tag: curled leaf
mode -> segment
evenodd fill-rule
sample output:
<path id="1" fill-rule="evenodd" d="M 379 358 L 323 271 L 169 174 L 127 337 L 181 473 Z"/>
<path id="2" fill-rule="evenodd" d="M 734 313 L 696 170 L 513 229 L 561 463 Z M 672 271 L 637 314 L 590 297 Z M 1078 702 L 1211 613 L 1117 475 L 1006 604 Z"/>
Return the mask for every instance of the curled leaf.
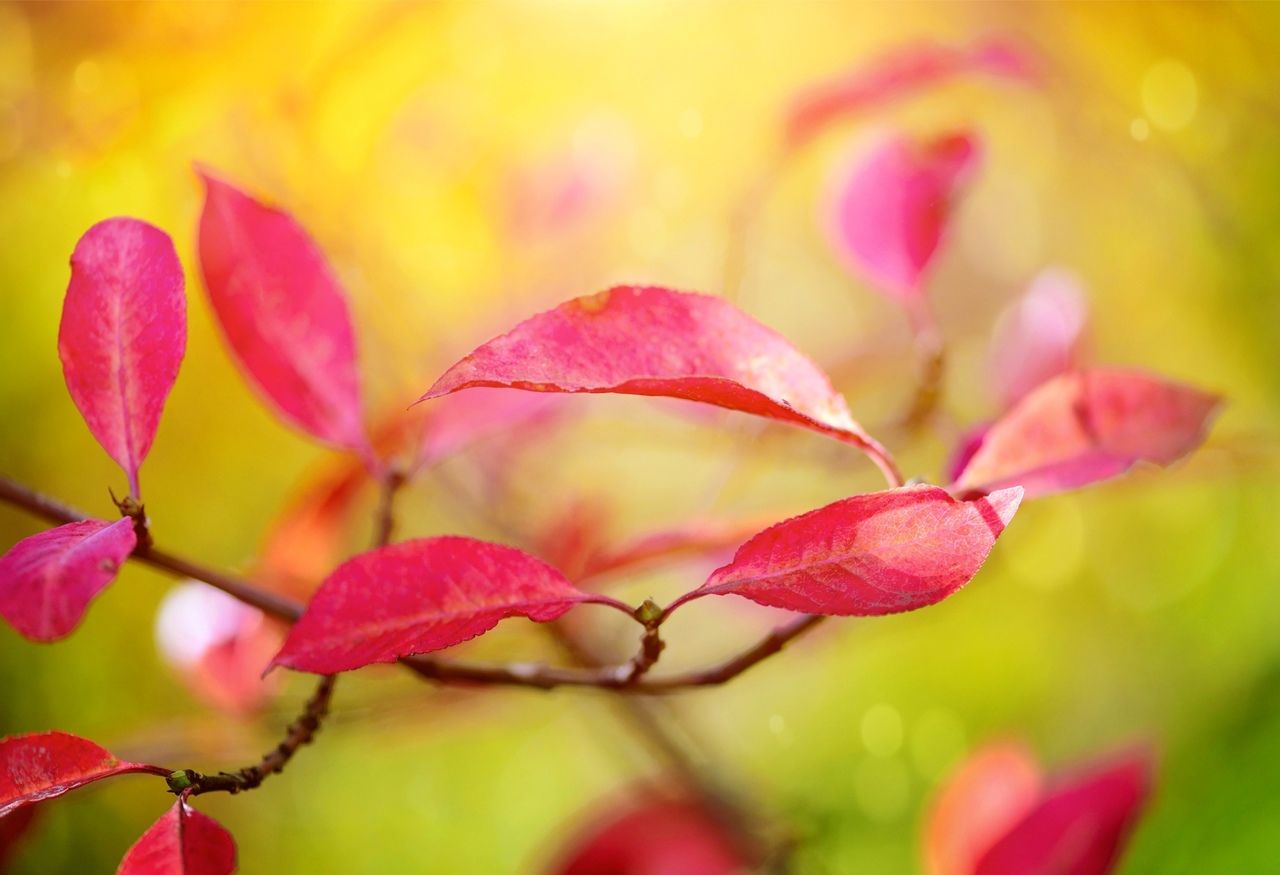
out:
<path id="1" fill-rule="evenodd" d="M 158 821 L 149 828 L 127 852 L 117 870 L 117 875 L 229 875 L 236 870 L 236 849 L 232 836 L 212 818 L 195 810 L 180 798 Z"/>
<path id="2" fill-rule="evenodd" d="M 997 320 L 990 346 L 988 370 L 991 384 L 1002 407 L 1007 409 L 1042 383 L 1076 366 L 1078 350 L 1087 319 L 1087 306 L 1081 282 L 1071 272 L 1051 267 L 1039 274 L 1024 294 L 1006 309 Z"/>
<path id="3" fill-rule="evenodd" d="M 787 143 L 793 148 L 803 145 L 835 122 L 919 93 L 963 74 L 982 73 L 1013 81 L 1031 82 L 1037 78 L 1036 62 L 1023 48 L 1007 40 L 991 39 L 965 47 L 925 42 L 900 47 L 873 61 L 811 88 L 797 98 L 790 108 L 786 124 Z"/>
<path id="4" fill-rule="evenodd" d="M 579 602 L 619 604 L 605 597 L 580 592 L 557 570 L 534 557 L 513 548 L 464 537 L 448 536 L 412 540 L 366 552 L 340 565 L 321 586 L 271 664 L 325 675 L 451 647 L 487 632 L 505 617 L 522 616 L 541 623 L 557 619 Z"/>
<path id="5" fill-rule="evenodd" d="M 289 214 L 258 202 L 213 175 L 201 172 L 207 191 L 199 229 L 200 260 L 208 295 L 226 341 L 247 376 L 284 419 L 323 442 L 369 454 L 357 376 L 355 341 L 346 299 L 321 250 Z"/>
<path id="6" fill-rule="evenodd" d="M 960 194 L 975 173 L 980 160 L 980 144 L 973 134 L 961 131 L 918 142 L 898 133 L 883 137 L 866 152 L 860 152 L 832 184 L 825 225 L 833 249 L 847 268 L 889 295 L 901 300 L 918 323 L 922 320 L 924 278 L 949 228 L 950 218 Z"/>
<path id="7" fill-rule="evenodd" d="M 1090 369 L 1063 374 L 1038 387 L 992 425 L 952 488 L 960 494 L 1021 485 L 1030 498 L 1055 493 L 1119 475 L 1141 460 L 1167 466 L 1201 444 L 1221 399 L 1217 396 L 1139 372 L 1119 369 Z"/>
<path id="8" fill-rule="evenodd" d="M 860 447 L 896 479 L 888 454 L 853 421 L 843 397 L 834 391 L 826 375 L 781 336 L 751 318 L 723 299 L 653 287 L 621 286 L 587 297 L 574 299 L 523 322 L 508 333 L 487 342 L 453 366 L 423 395 L 423 401 L 474 387 L 507 387 L 539 392 L 606 393 L 669 397 L 700 402 L 807 427 Z"/>
<path id="9" fill-rule="evenodd" d="M 186 346 L 186 306 L 183 270 L 168 234 L 144 222 L 122 216 L 97 223 L 79 239 L 71 259 L 72 274 L 64 301 L 57 345 L 69 393 L 96 440 L 127 474 L 132 495 L 139 496 L 138 471 L 153 442 L 164 404 L 176 378 Z"/>
<path id="10" fill-rule="evenodd" d="M 757 534 L 740 547 L 730 563 L 714 571 L 702 587 L 677 600 L 671 607 L 705 595 L 737 594 L 763 605 L 814 614 L 872 616 L 914 610 L 938 602 L 963 586 L 975 575 L 1018 507 L 1023 492 L 1015 487 L 970 501 L 959 501 L 939 487 L 921 485 L 851 497 L 785 521 Z"/>
<path id="11" fill-rule="evenodd" d="M 1090 770 L 1061 784 L 1045 796 L 984 853 L 973 870 L 973 875 L 1107 875 L 1115 869 L 1125 845 L 1150 792 L 1151 768 L 1146 755 L 1134 754 Z"/>
<path id="12" fill-rule="evenodd" d="M 31 640 L 46 642 L 57 640 L 70 634 L 83 618 L 89 604 L 114 577 L 137 543 L 132 519 L 123 518 L 114 522 L 90 520 L 67 524 L 23 539 L 0 558 L 0 615 L 20 633 Z"/>
<path id="13" fill-rule="evenodd" d="M 93 782 L 114 776 L 133 773 L 168 774 L 168 770 L 156 766 L 123 761 L 91 741 L 66 733 L 56 731 L 0 738 L 0 818 L 24 806 L 59 796 Z"/>

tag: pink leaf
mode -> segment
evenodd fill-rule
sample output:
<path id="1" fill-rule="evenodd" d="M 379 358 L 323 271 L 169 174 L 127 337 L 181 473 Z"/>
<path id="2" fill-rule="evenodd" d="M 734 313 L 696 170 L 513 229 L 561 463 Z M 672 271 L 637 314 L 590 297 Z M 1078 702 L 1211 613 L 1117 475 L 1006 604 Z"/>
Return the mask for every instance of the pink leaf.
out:
<path id="1" fill-rule="evenodd" d="M 1020 47 L 1006 41 L 989 40 L 965 48 L 934 43 L 922 43 L 901 47 L 871 62 L 812 88 L 798 98 L 790 108 L 786 126 L 788 144 L 793 148 L 803 145 L 834 122 L 916 94 L 965 73 L 983 73 L 1008 79 L 1029 82 L 1037 78 L 1035 61 Z"/>
<path id="2" fill-rule="evenodd" d="M 973 871 L 973 875 L 1105 875 L 1113 871 L 1150 791 L 1151 767 L 1144 755 L 1131 755 L 1116 762 L 1090 771 L 1053 791 L 1019 821 L 982 856 Z"/>
<path id="3" fill-rule="evenodd" d="M 828 237 L 838 256 L 849 269 L 908 306 L 918 321 L 922 302 L 924 277 L 949 227 L 949 221 L 959 195 L 975 173 L 980 159 L 979 141 L 970 133 L 956 133 L 918 142 L 901 135 L 892 135 L 878 141 L 837 177 L 832 186 L 826 224 Z"/>
<path id="4" fill-rule="evenodd" d="M 638 802 L 632 801 L 608 811 L 574 837 L 549 870 L 552 875 L 742 875 L 751 870 L 750 862 L 735 846 L 732 838 L 713 816 L 696 803 L 679 799 L 646 798 Z"/>
<path id="5" fill-rule="evenodd" d="M 129 218 L 111 218 L 92 226 L 78 242 L 71 259 L 72 274 L 64 302 L 57 344 L 68 390 L 96 440 L 127 474 L 132 495 L 139 496 L 138 471 L 152 444 L 167 395 L 174 384 L 186 346 L 186 306 L 183 271 L 169 236 L 145 222 Z"/>
<path id="6" fill-rule="evenodd" d="M 801 425 L 863 448 L 888 474 L 897 479 L 886 452 L 854 422 L 843 398 L 834 391 L 826 374 L 775 332 L 765 327 L 720 298 L 653 287 L 620 286 L 592 296 L 575 299 L 525 321 L 511 331 L 483 345 L 450 368 L 424 395 L 422 401 L 473 387 L 507 387 L 541 392 L 610 393 L 681 398 Z"/>
<path id="7" fill-rule="evenodd" d="M 82 619 L 89 604 L 114 577 L 137 543 L 132 520 L 123 518 L 114 522 L 90 520 L 67 524 L 29 537 L 19 542 L 0 558 L 0 615 L 25 637 L 35 641 L 48 642 L 68 636 Z"/>
<path id="8" fill-rule="evenodd" d="M 165 776 L 169 771 L 156 766 L 123 761 L 91 741 L 69 734 L 57 731 L 0 738 L 0 818 L 23 806 L 49 799 L 102 779 L 129 773 L 145 773 Z"/>
<path id="9" fill-rule="evenodd" d="M 1024 295 L 1004 311 L 997 321 L 992 338 L 989 357 L 990 380 L 1002 407 L 1010 407 L 1036 387 L 1076 365 L 1078 349 L 1087 319 L 1087 306 L 1080 280 L 1068 271 L 1050 268 L 1038 275 Z"/>
<path id="10" fill-rule="evenodd" d="M 981 445 L 952 488 L 959 493 L 986 491 L 1016 484 L 1024 488 L 1029 498 L 1042 496 L 1116 476 L 1140 461 L 1168 465 L 1201 444 L 1220 401 L 1219 397 L 1138 372 L 1118 369 L 1093 369 L 1062 374 L 1037 388 L 991 426 Z"/>
<path id="11" fill-rule="evenodd" d="M 206 288 L 225 338 L 247 376 L 285 419 L 319 440 L 369 454 L 357 377 L 355 342 L 346 299 L 320 249 L 289 214 L 260 203 L 212 175 L 202 172 L 207 191 L 199 229 L 199 252 Z"/>
<path id="12" fill-rule="evenodd" d="M 913 610 L 938 602 L 963 586 L 975 575 L 1019 505 L 1023 492 L 1015 487 L 972 501 L 957 501 L 941 488 L 926 485 L 905 487 L 845 499 L 775 525 L 743 543 L 730 563 L 716 570 L 702 587 L 677 600 L 671 607 L 705 595 L 735 594 L 767 606 L 809 613 L 833 615 L 876 616 Z"/>
<path id="13" fill-rule="evenodd" d="M 1036 805 L 1041 795 L 1043 780 L 1038 763 L 1023 745 L 1008 742 L 992 744 L 975 753 L 952 775 L 932 805 L 926 825 L 924 844 L 925 863 L 928 875 L 971 875 L 979 858 L 985 853 Z"/>
<path id="14" fill-rule="evenodd" d="M 192 808 L 180 798 L 157 822 L 150 827 L 128 851 L 117 870 L 117 875 L 229 875 L 236 870 L 236 848 L 231 835 L 216 821 Z"/>
<path id="15" fill-rule="evenodd" d="M 493 436 L 518 429 L 521 440 L 527 440 L 529 432 L 541 425 L 551 422 L 563 413 L 560 399 L 539 394 L 516 393 L 487 389 L 480 389 L 444 400 L 434 407 L 424 426 L 418 461 L 421 465 L 429 465 Z"/>
<path id="16" fill-rule="evenodd" d="M 541 623 L 556 619 L 575 605 L 584 602 L 605 603 L 628 610 L 607 597 L 580 593 L 554 567 L 513 548 L 454 535 L 407 541 L 361 554 L 339 566 L 318 590 L 300 621 L 294 625 L 270 667 L 281 665 L 304 671 L 329 674 L 455 646 L 488 631 L 504 618 L 520 615 Z"/>

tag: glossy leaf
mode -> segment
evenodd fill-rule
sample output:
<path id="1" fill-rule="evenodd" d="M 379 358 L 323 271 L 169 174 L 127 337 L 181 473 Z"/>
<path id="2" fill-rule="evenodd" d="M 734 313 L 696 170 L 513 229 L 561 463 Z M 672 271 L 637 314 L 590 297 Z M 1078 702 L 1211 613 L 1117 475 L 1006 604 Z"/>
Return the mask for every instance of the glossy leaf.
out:
<path id="1" fill-rule="evenodd" d="M 1021 501 L 1022 491 L 1016 487 L 970 501 L 957 501 L 944 490 L 933 486 L 912 486 L 845 499 L 765 529 L 740 547 L 730 563 L 716 570 L 702 587 L 677 600 L 671 607 L 704 595 L 735 594 L 767 606 L 815 614 L 869 616 L 910 611 L 938 602 L 966 584 L 977 572 Z"/>
<path id="2" fill-rule="evenodd" d="M 180 798 L 155 824 L 153 824 L 128 851 L 117 870 L 117 875 L 229 875 L 236 870 L 236 849 L 232 836 L 212 818 L 197 811 Z"/>
<path id="3" fill-rule="evenodd" d="M 589 824 L 575 836 L 549 869 L 550 875 L 745 875 L 752 867 L 722 826 L 698 804 L 681 799 L 646 798 L 619 806 Z"/>
<path id="4" fill-rule="evenodd" d="M 880 464 L 887 465 L 887 454 L 854 422 L 842 397 L 834 391 L 826 375 L 778 334 L 754 320 L 723 299 L 654 287 L 620 286 L 592 296 L 575 299 L 526 320 L 511 331 L 484 344 L 449 369 L 423 396 L 423 401 L 474 387 L 507 387 L 539 392 L 606 393 L 669 397 L 696 401 L 807 427 L 864 448 Z"/>
<path id="5" fill-rule="evenodd" d="M 1095 369 L 1065 373 L 1038 387 L 992 425 L 953 488 L 958 494 L 1021 485 L 1032 498 L 1084 485 L 1118 475 L 1142 460 L 1167 466 L 1201 444 L 1220 401 L 1219 397 L 1139 372 L 1116 369 Z"/>
<path id="6" fill-rule="evenodd" d="M 138 471 L 152 444 L 166 399 L 176 379 L 186 346 L 186 306 L 183 271 L 169 236 L 145 222 L 129 218 L 112 218 L 92 226 L 78 242 L 71 258 L 72 273 L 64 302 L 57 344 L 69 393 L 98 443 L 125 470 L 132 495 L 139 496 Z"/>
<path id="7" fill-rule="evenodd" d="M 168 774 L 168 770 L 155 766 L 123 761 L 91 741 L 69 734 L 57 731 L 0 738 L 0 818 L 21 807 L 52 798 L 102 779 L 132 773 Z"/>
<path id="8" fill-rule="evenodd" d="M 872 283 L 879 290 L 903 301 L 920 322 L 925 275 L 949 229 L 951 216 L 961 192 L 975 173 L 980 159 L 979 141 L 971 134 L 962 131 L 919 142 L 896 133 L 875 141 L 867 152 L 860 151 L 834 181 L 827 209 L 826 231 L 834 250 L 848 269 Z"/>
<path id="9" fill-rule="evenodd" d="M 319 440 L 368 454 L 368 443 L 362 422 L 362 408 L 356 368 L 356 347 L 347 301 L 321 250 L 289 214 L 261 203 L 212 175 L 201 172 L 207 189 L 199 230 L 200 261 L 210 300 L 226 341 L 247 376 L 286 420 Z"/>
<path id="10" fill-rule="evenodd" d="M 988 369 L 992 387 L 1002 408 L 1008 408 L 1042 383 L 1078 365 L 1079 347 L 1087 319 L 1087 306 L 1081 282 L 1072 273 L 1052 267 L 1038 275 L 1024 294 L 1004 311 L 996 322 L 990 348 Z"/>
<path id="11" fill-rule="evenodd" d="M 788 144 L 793 147 L 803 145 L 838 120 L 858 115 L 898 100 L 908 98 L 957 76 L 970 73 L 993 75 L 1007 80 L 1029 82 L 1037 79 L 1036 62 L 1023 48 L 1006 40 L 989 40 L 965 47 L 926 42 L 904 46 L 873 61 L 811 88 L 795 101 L 789 111 L 786 126 Z"/>
<path id="12" fill-rule="evenodd" d="M 1150 766 L 1145 755 L 1132 755 L 1072 779 L 1047 795 L 982 856 L 973 871 L 973 875 L 1106 875 L 1114 870 L 1150 791 L 1151 777 Z"/>
<path id="13" fill-rule="evenodd" d="M 363 553 L 340 566 L 322 585 L 271 664 L 325 675 L 451 647 L 487 632 L 505 617 L 523 616 L 541 623 L 556 619 L 581 602 L 615 603 L 605 597 L 580 592 L 558 571 L 538 559 L 513 548 L 458 536 L 447 536 L 412 540 Z"/>
<path id="14" fill-rule="evenodd" d="M 31 640 L 49 642 L 68 636 L 82 619 L 90 603 L 114 578 L 119 568 L 137 545 L 132 519 L 123 518 L 114 522 L 90 520 L 67 524 L 23 539 L 0 558 L 0 615 L 20 633 Z"/>
<path id="15" fill-rule="evenodd" d="M 1025 747 L 1017 743 L 1002 742 L 990 745 L 971 755 L 947 780 L 929 812 L 924 839 L 925 868 L 928 875 L 972 875 L 977 861 L 1040 801 L 1044 780 L 1037 762 Z"/>

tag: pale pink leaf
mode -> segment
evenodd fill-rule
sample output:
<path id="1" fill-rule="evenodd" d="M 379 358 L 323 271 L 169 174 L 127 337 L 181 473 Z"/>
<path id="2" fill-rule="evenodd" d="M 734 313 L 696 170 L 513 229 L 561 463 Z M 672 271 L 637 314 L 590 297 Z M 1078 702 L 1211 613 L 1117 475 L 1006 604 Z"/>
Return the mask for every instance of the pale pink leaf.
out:
<path id="1" fill-rule="evenodd" d="M 186 306 L 183 270 L 168 234 L 144 222 L 122 216 L 97 223 L 81 237 L 71 257 L 72 273 L 64 301 L 57 345 L 69 393 L 96 440 L 125 471 L 132 495 L 139 496 L 138 471 L 153 442 L 166 398 L 176 379 L 186 346 Z"/>
<path id="2" fill-rule="evenodd" d="M 49 642 L 68 636 L 82 619 L 90 603 L 114 578 L 120 567 L 137 544 L 132 519 L 123 518 L 114 522 L 87 520 L 68 524 L 30 536 L 13 546 L 0 560 L 0 615 L 20 633 L 31 640 Z"/>
<path id="3" fill-rule="evenodd" d="M 1151 785 L 1151 767 L 1145 755 L 1131 755 L 1072 779 L 1049 793 L 982 856 L 972 871 L 974 875 L 1106 875 L 1114 870 L 1149 794 Z"/>
<path id="4" fill-rule="evenodd" d="M 990 345 L 988 369 L 990 382 L 1002 408 L 1008 408 L 1042 383 L 1076 366 L 1081 337 L 1087 320 L 1087 305 L 1080 280 L 1069 272 L 1058 268 L 1050 268 L 1040 273 L 1022 296 L 1008 307 L 997 320 Z"/>
<path id="5" fill-rule="evenodd" d="M 369 551 L 345 562 L 322 584 L 271 664 L 325 675 L 451 647 L 485 633 L 506 617 L 521 616 L 541 623 L 556 619 L 583 601 L 620 605 L 609 598 L 578 591 L 560 572 L 535 557 L 510 547 L 454 535 L 412 540 Z"/>
<path id="6" fill-rule="evenodd" d="M 994 39 L 963 47 L 927 42 L 903 46 L 841 75 L 812 87 L 798 97 L 789 109 L 786 130 L 788 144 L 793 148 L 803 145 L 838 120 L 855 116 L 898 100 L 911 97 L 963 74 L 982 73 L 1013 81 L 1032 82 L 1038 78 L 1036 62 L 1024 48 L 1009 41 Z"/>
<path id="7" fill-rule="evenodd" d="M 920 141 L 895 133 L 875 141 L 867 151 L 859 150 L 847 167 L 841 170 L 830 188 L 825 225 L 828 238 L 841 261 L 855 274 L 863 277 L 881 291 L 901 300 L 914 311 L 922 308 L 924 278 L 949 229 L 949 222 L 959 197 L 975 173 L 980 161 L 980 144 L 973 134 L 960 132 Z"/>
<path id="8" fill-rule="evenodd" d="M 290 215 L 255 200 L 209 173 L 202 172 L 207 191 L 199 229 L 200 261 L 210 300 L 226 341 L 247 376 L 286 420 L 321 441 L 369 454 L 356 368 L 356 348 L 347 300 L 321 250 Z"/>
<path id="9" fill-rule="evenodd" d="M 700 402 L 807 427 L 860 447 L 896 478 L 888 454 L 853 421 L 843 397 L 834 391 L 825 373 L 783 338 L 720 298 L 653 287 L 620 286 L 589 297 L 578 298 L 526 320 L 511 331 L 484 344 L 449 369 L 424 395 L 422 401 L 473 387 L 507 387 L 539 392 L 606 393 L 669 397 Z"/>
<path id="10" fill-rule="evenodd" d="M 1044 780 L 1038 762 L 1022 744 L 999 742 L 987 746 L 972 755 L 952 774 L 931 806 L 924 834 L 924 855 L 927 875 L 971 875 L 978 860 L 1040 801 Z"/>
<path id="11" fill-rule="evenodd" d="M 117 870 L 117 875 L 229 875 L 236 870 L 236 849 L 232 836 L 212 818 L 195 810 L 180 798 L 158 821 L 149 828 L 127 852 Z"/>
<path id="12" fill-rule="evenodd" d="M 1221 399 L 1214 395 L 1139 372 L 1119 369 L 1090 369 L 1062 374 L 1031 392 L 992 426 L 952 489 L 958 493 L 993 490 L 1016 484 L 1023 487 L 1029 497 L 1039 497 L 1116 476 L 1142 460 L 1166 466 L 1201 444 Z"/>
<path id="13" fill-rule="evenodd" d="M 731 562 L 713 572 L 702 587 L 677 600 L 671 607 L 704 595 L 735 594 L 767 606 L 808 613 L 832 615 L 875 616 L 914 610 L 938 602 L 958 590 L 976 574 L 1021 501 L 1022 489 L 1012 488 L 970 501 L 959 501 L 939 487 L 921 485 L 856 496 L 782 522 L 756 535 L 740 547 Z"/>
<path id="14" fill-rule="evenodd" d="M 558 418 L 563 412 L 562 400 L 542 394 L 516 393 L 494 389 L 479 389 L 439 401 L 424 424 L 417 464 L 429 465 L 496 435 L 518 430 L 522 440 L 526 440 L 531 431 Z"/>
<path id="15" fill-rule="evenodd" d="M 0 818 L 21 807 L 59 796 L 90 783 L 114 776 L 133 773 L 167 775 L 169 771 L 157 766 L 123 761 L 93 742 L 67 733 L 54 731 L 0 738 Z"/>

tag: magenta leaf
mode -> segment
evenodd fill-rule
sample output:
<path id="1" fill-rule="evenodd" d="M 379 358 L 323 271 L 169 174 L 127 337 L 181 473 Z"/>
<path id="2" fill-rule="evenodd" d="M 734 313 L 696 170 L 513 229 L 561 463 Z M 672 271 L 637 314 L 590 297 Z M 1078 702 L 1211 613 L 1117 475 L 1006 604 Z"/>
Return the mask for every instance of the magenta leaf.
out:
<path id="1" fill-rule="evenodd" d="M 149 828 L 127 852 L 117 871 L 117 875 L 229 875 L 236 870 L 236 848 L 231 835 L 213 819 L 192 808 L 180 798 L 158 821 Z"/>
<path id="2" fill-rule="evenodd" d="M 933 43 L 921 43 L 902 47 L 872 62 L 813 87 L 799 97 L 790 108 L 786 126 L 788 144 L 794 148 L 803 145 L 839 119 L 847 118 L 894 101 L 912 96 L 962 74 L 983 73 L 1010 80 L 1029 82 L 1038 78 L 1035 61 L 1020 47 L 1007 41 L 991 40 L 964 47 Z"/>
<path id="3" fill-rule="evenodd" d="M 828 237 L 840 260 L 854 273 L 864 277 L 879 289 L 902 301 L 916 319 L 921 318 L 924 277 L 948 231 L 952 211 L 960 194 L 975 173 L 980 160 L 980 144 L 972 134 L 963 131 L 918 142 L 896 133 L 874 143 L 869 151 L 861 154 L 833 183 L 826 224 Z"/>
<path id="4" fill-rule="evenodd" d="M 958 493 L 992 490 L 1015 484 L 1024 487 L 1028 497 L 1039 497 L 1120 475 L 1141 460 L 1167 466 L 1200 445 L 1221 401 L 1220 397 L 1142 373 L 1118 369 L 1093 369 L 1065 373 L 1040 386 L 993 424 L 952 488 Z"/>
<path id="5" fill-rule="evenodd" d="M 824 615 L 875 616 L 914 610 L 937 602 L 957 591 L 975 575 L 1019 505 L 1023 490 L 1014 488 L 970 501 L 958 501 L 941 488 L 924 485 L 854 496 L 778 524 L 754 536 L 739 548 L 732 561 L 714 572 L 702 587 L 675 601 L 669 609 L 704 595 L 735 594 L 770 607 Z"/>
<path id="6" fill-rule="evenodd" d="M 1087 307 L 1081 283 L 1074 275 L 1062 269 L 1051 268 L 1039 273 L 1024 294 L 1004 311 L 996 322 L 989 353 L 989 371 L 991 383 L 1002 408 L 1008 408 L 1042 383 L 1076 366 L 1081 337 L 1087 321 Z"/>
<path id="7" fill-rule="evenodd" d="M 226 341 L 247 376 L 286 420 L 319 440 L 369 455 L 356 369 L 355 341 L 346 298 L 318 246 L 289 214 L 256 201 L 213 175 L 202 172 L 207 191 L 199 229 L 199 254 L 206 287 Z"/>
<path id="8" fill-rule="evenodd" d="M 611 598 L 579 592 L 558 570 L 514 548 L 457 536 L 445 536 L 412 540 L 366 552 L 340 565 L 321 586 L 271 664 L 325 675 L 451 647 L 489 631 L 504 617 L 522 616 L 538 622 L 553 621 L 581 602 L 596 602 L 630 610 Z"/>
<path id="9" fill-rule="evenodd" d="M 153 442 L 166 398 L 175 381 L 186 346 L 186 306 L 183 271 L 168 234 L 144 222 L 129 218 L 113 218 L 95 224 L 79 239 L 71 259 L 72 272 L 64 302 L 57 346 L 68 390 L 96 440 L 127 474 L 132 495 L 139 496 L 138 471 Z"/>
<path id="10" fill-rule="evenodd" d="M 897 475 L 886 451 L 854 422 L 842 396 L 834 391 L 826 374 L 782 337 L 719 298 L 653 287 L 619 286 L 592 296 L 574 299 L 523 322 L 508 333 L 487 342 L 450 368 L 422 397 L 427 400 L 474 387 L 507 387 L 539 392 L 606 393 L 669 397 L 700 402 L 806 427 L 860 447 L 896 481 Z"/>
<path id="11" fill-rule="evenodd" d="M 119 568 L 135 547 L 136 537 L 132 520 L 123 518 L 114 522 L 90 520 L 67 524 L 23 539 L 0 558 L 0 615 L 20 633 L 31 640 L 46 642 L 57 640 L 70 634 L 83 618 L 89 604 L 105 586 L 113 580 Z"/>
<path id="12" fill-rule="evenodd" d="M 0 738 L 0 818 L 24 806 L 62 795 L 70 791 L 102 779 L 124 774 L 143 773 L 165 776 L 169 771 L 157 766 L 123 761 L 91 741 L 66 733 L 56 731 Z"/>
<path id="13" fill-rule="evenodd" d="M 719 821 L 701 805 L 685 799 L 653 797 L 650 793 L 647 798 L 631 799 L 605 811 L 573 837 L 548 871 L 553 875 L 739 875 L 752 870 L 751 862 L 737 846 L 733 837 Z"/>
<path id="14" fill-rule="evenodd" d="M 973 875 L 1105 875 L 1113 871 L 1150 791 L 1151 769 L 1146 756 L 1134 755 L 1085 774 L 1049 793 L 981 857 L 973 871 Z"/>

